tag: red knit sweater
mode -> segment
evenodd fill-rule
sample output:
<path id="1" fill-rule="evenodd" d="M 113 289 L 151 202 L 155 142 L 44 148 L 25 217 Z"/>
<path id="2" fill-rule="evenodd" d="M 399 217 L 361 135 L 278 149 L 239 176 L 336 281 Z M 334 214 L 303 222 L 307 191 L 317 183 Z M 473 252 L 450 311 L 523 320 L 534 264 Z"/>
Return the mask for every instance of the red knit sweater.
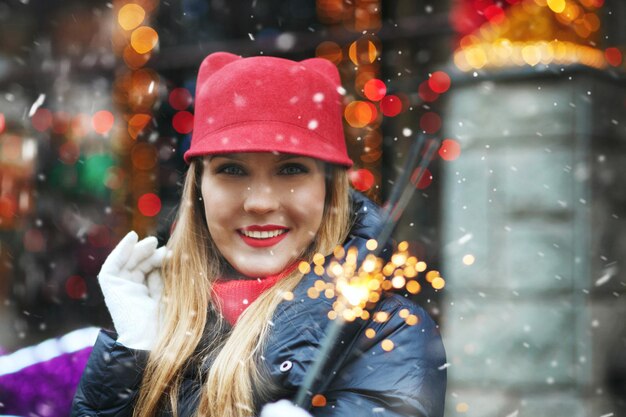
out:
<path id="1" fill-rule="evenodd" d="M 280 273 L 261 278 L 253 279 L 234 279 L 230 280 L 222 279 L 218 280 L 214 283 L 212 288 L 213 294 L 220 307 L 222 315 L 233 326 L 240 316 L 251 303 L 253 302 L 264 292 L 275 285 L 279 280 L 289 274 L 297 266 L 296 262 Z"/>

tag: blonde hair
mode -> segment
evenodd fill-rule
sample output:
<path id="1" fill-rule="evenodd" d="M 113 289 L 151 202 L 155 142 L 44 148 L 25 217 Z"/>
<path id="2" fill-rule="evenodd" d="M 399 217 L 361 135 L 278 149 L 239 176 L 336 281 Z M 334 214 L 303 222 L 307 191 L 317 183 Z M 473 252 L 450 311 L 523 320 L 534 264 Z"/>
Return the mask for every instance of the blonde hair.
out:
<path id="1" fill-rule="evenodd" d="M 133 413 L 133 417 L 153 417 L 163 407 L 170 407 L 174 417 L 178 417 L 178 394 L 185 372 L 189 366 L 201 366 L 206 359 L 212 362 L 205 379 L 197 380 L 202 386 L 196 414 L 200 417 L 250 417 L 257 405 L 255 399 L 269 397 L 273 389 L 256 361 L 268 333 L 270 320 L 284 293 L 293 289 L 303 276 L 297 268 L 251 304 L 241 316 L 229 334 L 225 333 L 224 323 L 211 298 L 211 284 L 221 276 L 225 263 L 208 232 L 200 190 L 203 167 L 201 158 L 191 162 L 184 185 L 176 225 L 167 245 L 172 252 L 172 256 L 163 266 L 164 289 L 161 331 L 157 344 L 150 353 Z M 327 165 L 326 200 L 321 225 L 316 238 L 302 257 L 310 263 L 314 253 L 330 254 L 337 244 L 342 243 L 348 234 L 351 218 L 349 187 L 346 168 Z"/>

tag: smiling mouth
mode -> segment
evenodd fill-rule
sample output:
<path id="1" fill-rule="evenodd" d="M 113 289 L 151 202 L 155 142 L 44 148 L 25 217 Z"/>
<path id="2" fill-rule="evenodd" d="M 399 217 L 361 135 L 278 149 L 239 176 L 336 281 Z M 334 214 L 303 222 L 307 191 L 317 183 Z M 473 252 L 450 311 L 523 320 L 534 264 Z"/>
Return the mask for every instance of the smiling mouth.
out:
<path id="1" fill-rule="evenodd" d="M 239 230 L 239 233 L 249 238 L 258 239 L 264 239 L 273 238 L 286 233 L 289 229 L 277 229 L 279 230 L 259 231 L 243 230 Z"/>

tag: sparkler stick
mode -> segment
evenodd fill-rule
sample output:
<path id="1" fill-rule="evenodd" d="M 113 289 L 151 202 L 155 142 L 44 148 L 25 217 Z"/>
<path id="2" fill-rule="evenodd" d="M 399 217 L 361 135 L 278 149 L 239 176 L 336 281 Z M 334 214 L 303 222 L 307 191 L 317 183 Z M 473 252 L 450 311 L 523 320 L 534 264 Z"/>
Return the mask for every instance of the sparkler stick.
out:
<path id="1" fill-rule="evenodd" d="M 401 176 L 394 186 L 388 201 L 384 206 L 383 219 L 383 226 L 376 240 L 380 243 L 372 253 L 377 258 L 384 248 L 385 244 L 389 239 L 398 221 L 402 215 L 412 196 L 418 183 L 426 172 L 426 168 L 439 144 L 437 140 L 432 139 L 428 141 L 424 155 L 420 160 L 419 156 L 426 141 L 425 134 L 420 134 L 417 140 L 412 144 Z M 294 404 L 305 409 L 310 409 L 312 394 L 324 392 L 330 382 L 330 378 L 319 381 L 320 372 L 327 363 L 331 356 L 330 354 L 345 323 L 343 316 L 339 315 L 330 322 L 327 328 L 325 336 L 311 368 L 307 373 L 303 382 L 294 400 Z M 332 375 L 342 364 L 336 362 L 328 375 Z"/>

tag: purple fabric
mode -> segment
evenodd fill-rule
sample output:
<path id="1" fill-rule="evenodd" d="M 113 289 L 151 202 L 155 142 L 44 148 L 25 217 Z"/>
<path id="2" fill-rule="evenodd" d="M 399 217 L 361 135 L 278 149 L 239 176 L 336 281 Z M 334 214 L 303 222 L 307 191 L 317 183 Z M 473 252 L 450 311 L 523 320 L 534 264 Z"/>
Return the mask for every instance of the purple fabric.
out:
<path id="1" fill-rule="evenodd" d="M 27 417 L 66 417 L 70 416 L 71 403 L 90 354 L 93 348 L 89 347 L 77 351 L 60 355 L 47 361 L 33 364 L 15 373 L 0 376 L 0 414 L 6 414 Z"/>

